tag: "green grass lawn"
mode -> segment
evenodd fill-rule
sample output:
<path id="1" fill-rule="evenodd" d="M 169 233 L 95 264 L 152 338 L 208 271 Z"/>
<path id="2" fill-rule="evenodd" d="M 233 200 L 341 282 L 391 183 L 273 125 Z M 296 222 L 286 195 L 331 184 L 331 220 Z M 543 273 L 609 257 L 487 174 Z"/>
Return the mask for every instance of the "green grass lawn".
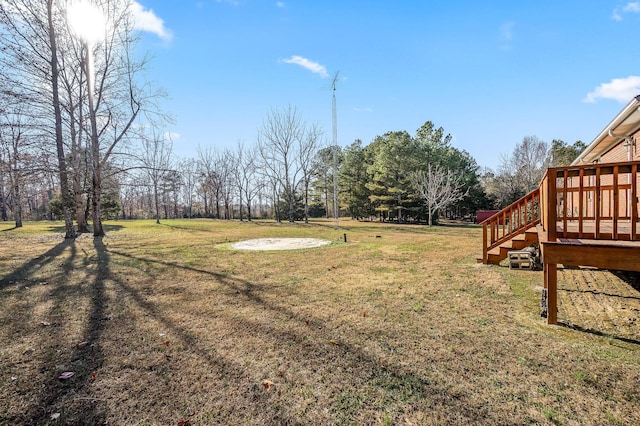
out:
<path id="1" fill-rule="evenodd" d="M 539 317 L 540 272 L 518 271 L 475 263 L 481 248 L 481 228 L 470 224 L 430 227 L 342 221 L 336 230 L 332 221 L 317 221 L 307 225 L 205 220 L 168 220 L 157 226 L 153 221 L 107 222 L 107 236 L 99 240 L 85 234 L 73 241 L 63 241 L 61 223 L 26 223 L 24 228 L 14 230 L 11 223 L 0 223 L 0 424 L 116 424 L 121 425 L 296 424 L 640 424 L 640 346 L 631 339 L 624 340 L 547 325 Z M 230 242 L 259 237 L 308 237 L 329 239 L 332 245 L 308 250 L 255 252 L 231 250 Z M 74 372 L 70 379 L 58 379 L 62 372 Z"/>

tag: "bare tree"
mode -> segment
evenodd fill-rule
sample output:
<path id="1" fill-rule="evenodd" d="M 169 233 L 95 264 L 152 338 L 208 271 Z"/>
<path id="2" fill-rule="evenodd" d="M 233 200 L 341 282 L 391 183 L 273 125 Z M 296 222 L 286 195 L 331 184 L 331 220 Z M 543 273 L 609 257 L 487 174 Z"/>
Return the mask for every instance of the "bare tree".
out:
<path id="1" fill-rule="evenodd" d="M 5 179 L 4 179 L 8 166 L 8 162 L 4 160 L 3 150 L 0 150 L 0 220 L 4 221 L 8 221 L 7 206 L 7 190 L 5 186 Z"/>
<path id="2" fill-rule="evenodd" d="M 204 149 L 198 146 L 197 151 L 197 163 L 198 175 L 200 182 L 199 188 L 203 199 L 204 207 L 204 213 L 205 217 L 210 217 L 211 213 L 210 208 L 211 210 L 212 197 L 209 196 L 214 192 L 216 178 L 215 174 L 216 152 L 210 147 Z M 216 217 L 219 217 L 219 207 L 218 209 Z"/>
<path id="3" fill-rule="evenodd" d="M 156 223 L 160 225 L 160 186 L 162 182 L 170 173 L 172 145 L 170 141 L 154 133 L 148 138 L 143 139 L 143 148 L 141 160 L 142 164 L 142 169 L 144 173 L 148 178 L 152 185 L 155 210 L 155 215 Z"/>
<path id="4" fill-rule="evenodd" d="M 320 139 L 323 133 L 322 129 L 318 125 L 314 124 L 306 130 L 303 141 L 300 146 L 299 162 L 302 173 L 302 182 L 304 194 L 304 209 L 305 223 L 308 223 L 309 211 L 309 190 L 311 182 L 315 174 L 318 163 L 316 161 L 320 143 Z M 336 185 L 334 185 L 335 190 Z"/>
<path id="5" fill-rule="evenodd" d="M 495 200 L 496 207 L 502 208 L 512 203 L 538 187 L 551 159 L 548 145 L 534 136 L 524 137 L 522 142 L 517 145 L 511 155 L 502 155 L 500 164 L 496 172 L 485 173 L 483 185 L 487 194 Z"/>
<path id="6" fill-rule="evenodd" d="M 31 110 L 32 117 L 41 119 L 43 128 L 55 129 L 48 134 L 55 134 L 58 168 L 65 226 L 65 238 L 72 238 L 76 236 L 73 223 L 63 133 L 63 125 L 59 87 L 59 72 L 60 66 L 58 45 L 59 37 L 65 38 L 63 33 L 65 18 L 57 4 L 52 0 L 43 1 L 31 0 L 3 0 L 0 4 L 0 53 L 0 86 L 11 88 L 10 93 Z"/>
<path id="7" fill-rule="evenodd" d="M 230 219 L 233 214 L 233 200 L 235 183 L 233 177 L 234 166 L 233 168 L 234 157 L 231 151 L 227 150 L 221 153 L 217 152 L 211 148 L 203 149 L 198 146 L 198 175 L 201 181 L 200 189 L 204 200 L 205 216 L 213 216 L 219 219 L 223 218 Z"/>
<path id="8" fill-rule="evenodd" d="M 245 147 L 243 143 L 238 142 L 234 155 L 233 168 L 233 173 L 238 191 L 239 201 L 239 210 L 240 220 L 243 221 L 243 208 L 246 204 L 247 214 L 247 220 L 251 221 L 252 217 L 252 204 L 254 199 L 257 195 L 261 188 L 261 184 L 257 179 L 257 150 L 255 146 Z"/>
<path id="9" fill-rule="evenodd" d="M 81 65 L 84 70 L 87 93 L 87 112 L 90 125 L 90 144 L 92 179 L 92 219 L 94 236 L 104 235 L 101 218 L 102 182 L 102 171 L 112 155 L 117 145 L 124 141 L 134 122 L 145 105 L 152 105 L 152 99 L 160 95 L 160 92 L 149 92 L 136 84 L 136 77 L 144 68 L 146 61 L 133 59 L 133 50 L 137 39 L 133 34 L 133 22 L 130 9 L 131 3 L 124 0 L 107 0 L 96 6 L 105 21 L 104 36 L 102 40 L 93 41 L 89 38 L 80 34 L 81 50 Z"/>
<path id="10" fill-rule="evenodd" d="M 182 187 L 182 198 L 185 204 L 185 215 L 189 218 L 193 218 L 193 213 L 194 195 L 196 187 L 197 177 L 197 162 L 193 159 L 185 159 L 178 162 L 178 169 L 181 177 Z"/>
<path id="11" fill-rule="evenodd" d="M 443 168 L 439 166 L 432 166 L 429 164 L 426 171 L 420 170 L 415 172 L 410 175 L 411 182 L 418 196 L 424 200 L 426 204 L 428 213 L 428 225 L 432 226 L 433 215 L 437 212 L 443 210 L 448 206 L 464 198 L 468 194 L 468 189 L 464 190 L 463 183 L 456 177 L 452 171 Z"/>
<path id="12" fill-rule="evenodd" d="M 515 147 L 511 160 L 512 167 L 521 183 L 524 194 L 528 193 L 539 186 L 541 180 L 548 165 L 549 159 L 548 153 L 549 149 L 548 144 L 534 136 L 523 137 L 523 141 Z"/>
<path id="13" fill-rule="evenodd" d="M 270 183 L 274 194 L 274 208 L 278 214 L 278 201 L 282 196 L 287 206 L 287 215 L 290 222 L 295 221 L 300 188 L 305 182 L 305 175 L 309 180 L 312 170 L 312 162 L 317 150 L 318 139 L 323 132 L 316 126 L 309 127 L 302 121 L 300 115 L 296 109 L 289 106 L 286 110 L 272 109 L 265 120 L 258 136 L 258 151 L 261 161 L 260 167 Z M 306 176 L 305 170 L 310 175 Z"/>
<path id="14" fill-rule="evenodd" d="M 65 143 L 65 130 L 69 132 L 72 163 L 77 174 L 82 158 L 79 154 L 84 132 L 88 135 L 92 184 L 91 192 L 93 232 L 96 237 L 104 234 L 101 221 L 102 173 L 116 152 L 114 148 L 126 141 L 134 123 L 143 112 L 150 121 L 157 110 L 153 100 L 163 94 L 139 83 L 140 71 L 144 69 L 147 60 L 134 58 L 134 46 L 137 39 L 134 35 L 131 10 L 132 2 L 128 0 L 104 0 L 92 3 L 98 8 L 106 23 L 101 40 L 91 43 L 72 30 L 68 18 L 73 2 L 69 0 L 1 0 L 0 6 L 0 85 L 13 88 L 12 93 L 30 107 L 31 114 L 39 119 L 43 135 L 56 140 L 60 190 L 63 200 L 65 227 L 65 238 L 75 237 L 73 222 L 74 214 Z M 75 211 L 82 229 L 87 222 L 82 216 L 82 204 L 79 194 L 82 188 L 78 175 L 74 173 Z"/>
<path id="15" fill-rule="evenodd" d="M 288 221 L 295 222 L 296 189 L 300 182 L 301 169 L 298 163 L 299 146 L 304 134 L 304 126 L 297 110 L 289 106 L 286 110 L 282 111 L 276 108 L 272 109 L 265 120 L 259 134 L 258 141 L 259 151 L 262 161 L 262 166 L 265 172 L 283 188 L 283 195 L 288 207 Z"/>
<path id="16" fill-rule="evenodd" d="M 27 149 L 24 136 L 24 127 L 22 121 L 22 116 L 18 108 L 16 113 L 5 112 L 1 115 L 0 122 L 0 148 L 5 159 L 6 157 L 6 165 L 3 172 L 7 174 L 11 190 L 15 227 L 19 228 L 23 226 L 22 200 L 23 176 L 25 173 L 25 162 L 23 157 L 27 155 Z"/>

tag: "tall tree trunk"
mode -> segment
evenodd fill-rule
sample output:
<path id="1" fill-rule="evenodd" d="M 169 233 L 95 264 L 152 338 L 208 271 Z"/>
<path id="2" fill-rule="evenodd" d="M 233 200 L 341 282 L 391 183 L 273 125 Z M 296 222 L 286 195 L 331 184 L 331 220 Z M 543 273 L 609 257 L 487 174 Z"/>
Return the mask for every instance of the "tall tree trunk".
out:
<path id="1" fill-rule="evenodd" d="M 154 183 L 154 198 L 155 208 L 156 224 L 160 224 L 160 219 L 159 202 L 159 198 L 157 184 Z"/>
<path id="2" fill-rule="evenodd" d="M 305 193 L 304 197 L 305 201 L 304 210 L 305 219 L 305 223 L 309 223 L 309 205 L 308 201 L 309 191 L 309 182 L 305 180 Z"/>
<path id="3" fill-rule="evenodd" d="M 294 224 L 295 220 L 295 196 L 292 188 L 290 186 L 288 190 L 289 206 L 289 222 Z"/>
<path id="4" fill-rule="evenodd" d="M 68 175 L 64 149 L 62 122 L 62 117 L 60 105 L 58 80 L 59 76 L 56 38 L 53 20 L 53 15 L 52 11 L 53 5 L 53 0 L 48 0 L 47 5 L 49 38 L 51 53 L 51 76 L 54 114 L 55 118 L 55 128 L 56 144 L 61 191 L 61 195 L 63 207 L 63 213 L 65 225 L 65 238 L 76 238 L 76 233 L 73 222 L 73 215 L 71 209 L 72 203 L 69 190 Z"/>
<path id="5" fill-rule="evenodd" d="M 71 156 L 75 173 L 73 177 L 73 191 L 75 199 L 75 216 L 77 224 L 77 229 L 79 233 L 85 233 L 89 232 L 87 218 L 85 211 L 83 192 L 83 187 L 82 183 L 84 174 L 82 171 L 84 170 L 80 153 L 80 150 L 77 143 L 77 135 L 73 123 L 71 127 L 72 151 Z"/>
<path id="6" fill-rule="evenodd" d="M 90 44 L 85 41 L 84 46 L 85 53 L 84 62 L 88 92 L 88 101 L 89 115 L 91 127 L 91 147 L 92 169 L 92 214 L 93 234 L 95 237 L 104 236 L 104 231 L 101 220 L 102 176 L 101 171 L 102 165 L 100 159 L 100 149 L 95 106 L 94 103 L 92 63 L 93 59 Z"/>
<path id="7" fill-rule="evenodd" d="M 325 175 L 324 189 L 325 199 L 325 204 L 326 218 L 328 218 L 330 217 L 329 208 L 329 189 L 326 173 Z"/>
<path id="8" fill-rule="evenodd" d="M 6 198 L 4 194 L 4 187 L 2 182 L 0 182 L 0 212 L 1 220 L 4 221 L 8 221 L 7 211 L 6 204 Z"/>
<path id="9" fill-rule="evenodd" d="M 14 177 L 13 175 L 14 180 L 13 191 L 14 211 L 15 227 L 20 229 L 23 225 L 22 220 L 22 202 L 19 181 L 17 174 L 17 170 L 14 170 Z"/>

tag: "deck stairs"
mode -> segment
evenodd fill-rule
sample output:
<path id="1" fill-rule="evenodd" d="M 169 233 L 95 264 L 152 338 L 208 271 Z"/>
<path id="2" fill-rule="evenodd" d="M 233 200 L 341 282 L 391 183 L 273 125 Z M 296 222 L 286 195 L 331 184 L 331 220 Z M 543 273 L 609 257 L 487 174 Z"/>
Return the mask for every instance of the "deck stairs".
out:
<path id="1" fill-rule="evenodd" d="M 483 256 L 478 259 L 478 263 L 491 264 L 498 264 L 508 256 L 509 251 L 521 250 L 538 242 L 538 231 L 537 226 L 540 222 L 540 192 L 538 188 L 531 192 L 481 223 L 483 227 Z"/>
<path id="2" fill-rule="evenodd" d="M 515 235 L 510 239 L 487 251 L 487 261 L 484 263 L 493 264 L 498 264 L 503 260 L 507 258 L 509 251 L 520 250 L 531 246 L 538 242 L 538 234 L 536 226 L 527 229 L 520 233 Z"/>

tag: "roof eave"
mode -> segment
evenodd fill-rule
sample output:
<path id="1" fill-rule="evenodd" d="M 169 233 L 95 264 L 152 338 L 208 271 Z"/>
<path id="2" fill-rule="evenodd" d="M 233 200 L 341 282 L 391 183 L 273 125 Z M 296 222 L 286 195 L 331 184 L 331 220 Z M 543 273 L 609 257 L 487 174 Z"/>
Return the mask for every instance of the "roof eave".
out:
<path id="1" fill-rule="evenodd" d="M 630 135 L 628 131 L 623 134 L 618 134 L 616 130 L 627 123 L 634 114 L 638 113 L 634 119 L 639 115 L 638 106 L 640 106 L 640 94 L 631 100 L 618 114 L 570 165 L 586 164 L 598 159 L 602 155 L 621 140 Z M 593 150 L 602 145 L 603 149 L 598 151 L 596 155 L 592 155 Z M 635 131 L 640 124 L 633 126 Z"/>

